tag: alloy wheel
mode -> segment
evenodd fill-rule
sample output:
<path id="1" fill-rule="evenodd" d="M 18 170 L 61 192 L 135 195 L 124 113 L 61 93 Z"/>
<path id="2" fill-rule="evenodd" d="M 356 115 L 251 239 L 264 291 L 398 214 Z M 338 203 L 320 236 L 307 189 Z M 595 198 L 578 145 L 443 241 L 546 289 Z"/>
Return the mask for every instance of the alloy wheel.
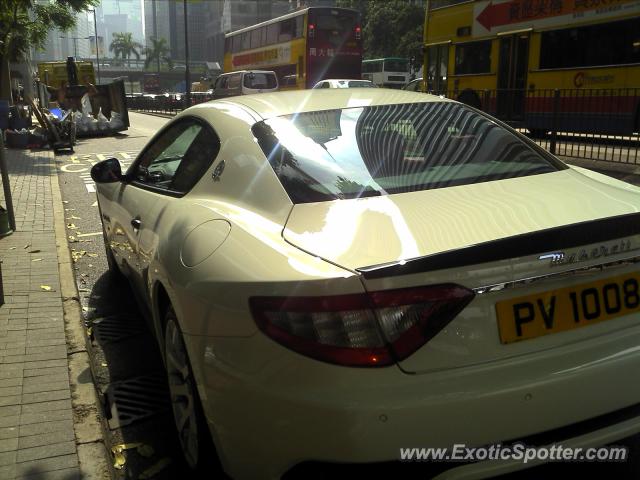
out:
<path id="1" fill-rule="evenodd" d="M 181 333 L 174 319 L 169 317 L 166 325 L 165 336 L 165 344 L 166 362 L 170 395 L 176 428 L 184 456 L 190 468 L 196 468 L 199 460 L 199 443 L 198 420 L 196 408 L 196 388 L 189 364 L 187 353 Z"/>

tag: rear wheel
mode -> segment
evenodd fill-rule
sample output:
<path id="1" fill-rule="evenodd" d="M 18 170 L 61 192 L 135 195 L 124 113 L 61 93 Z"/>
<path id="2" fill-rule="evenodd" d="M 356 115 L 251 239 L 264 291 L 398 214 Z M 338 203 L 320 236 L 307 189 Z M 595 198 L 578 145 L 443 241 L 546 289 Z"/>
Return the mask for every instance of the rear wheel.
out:
<path id="1" fill-rule="evenodd" d="M 174 419 L 182 452 L 188 466 L 194 470 L 207 473 L 220 472 L 220 468 L 217 462 L 217 456 L 204 417 L 191 367 L 181 331 L 173 308 L 169 307 L 165 317 L 165 355 L 169 389 Z"/>
<path id="2" fill-rule="evenodd" d="M 112 251 L 105 239 L 105 246 L 106 256 L 108 267 L 109 272 L 111 276 L 116 276 L 121 275 L 116 261 Z"/>

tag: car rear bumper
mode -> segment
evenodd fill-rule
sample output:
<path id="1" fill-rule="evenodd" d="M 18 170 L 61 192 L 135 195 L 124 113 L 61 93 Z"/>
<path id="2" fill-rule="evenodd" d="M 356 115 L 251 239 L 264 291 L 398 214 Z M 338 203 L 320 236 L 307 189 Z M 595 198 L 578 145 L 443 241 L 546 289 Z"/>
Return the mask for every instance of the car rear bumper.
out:
<path id="1" fill-rule="evenodd" d="M 640 418 L 633 413 L 625 418 L 612 414 L 640 402 L 640 383 L 636 380 L 640 365 L 640 328 L 629 328 L 598 339 L 504 361 L 423 375 L 407 375 L 395 367 L 376 369 L 343 368 L 320 363 L 285 350 L 259 334 L 243 339 L 191 337 L 187 339 L 206 414 L 223 464 L 233 478 L 278 478 L 292 468 L 305 462 L 353 463 L 399 462 L 401 448 L 424 447 L 451 447 L 456 444 L 480 446 L 506 442 L 549 431 L 540 444 L 560 443 L 564 446 L 585 447 L 603 445 L 640 432 Z M 442 478 L 485 478 L 535 465 L 535 462 L 501 461 L 454 465 L 455 469 L 442 473 Z M 602 422 L 584 422 L 610 413 Z M 582 430 L 559 428 L 583 424 Z"/>

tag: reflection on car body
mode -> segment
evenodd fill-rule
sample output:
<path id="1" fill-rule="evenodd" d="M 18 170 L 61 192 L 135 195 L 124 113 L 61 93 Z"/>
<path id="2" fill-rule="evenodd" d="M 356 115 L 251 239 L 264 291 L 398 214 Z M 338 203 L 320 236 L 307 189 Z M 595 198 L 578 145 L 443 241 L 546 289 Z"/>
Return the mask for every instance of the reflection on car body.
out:
<path id="1" fill-rule="evenodd" d="M 193 468 L 204 468 L 216 452 L 223 468 L 233 479 L 278 478 L 286 473 L 304 478 L 308 472 L 338 464 L 396 461 L 403 447 L 506 444 L 544 433 L 546 441 L 585 447 L 610 443 L 639 431 L 640 385 L 634 380 L 640 364 L 640 254 L 640 189 L 605 176 L 565 164 L 501 122 L 453 101 L 425 94 L 377 89 L 334 89 L 240 96 L 199 105 L 182 112 L 155 136 L 123 176 L 117 162 L 98 163 L 93 170 L 111 269 L 126 273 L 144 307 L 165 358 L 175 419 L 186 460 Z M 488 460 L 454 468 L 481 479 L 531 466 L 520 462 Z M 550 267 L 548 253 L 595 250 L 610 254 Z"/>

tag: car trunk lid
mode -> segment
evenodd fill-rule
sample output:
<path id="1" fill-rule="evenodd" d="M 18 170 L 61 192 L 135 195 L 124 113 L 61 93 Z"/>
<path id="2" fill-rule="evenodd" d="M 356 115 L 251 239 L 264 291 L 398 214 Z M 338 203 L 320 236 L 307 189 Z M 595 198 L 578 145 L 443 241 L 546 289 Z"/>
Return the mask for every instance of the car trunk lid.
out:
<path id="1" fill-rule="evenodd" d="M 614 273 L 598 272 L 587 278 L 575 275 L 567 279 L 570 272 L 603 263 L 614 263 L 639 253 L 640 243 L 640 196 L 620 183 L 606 184 L 573 169 L 547 174 L 387 196 L 295 205 L 284 229 L 284 237 L 299 248 L 333 263 L 361 273 L 365 288 L 371 292 L 412 287 L 454 283 L 476 291 L 476 297 L 461 313 L 423 347 L 399 363 L 403 370 L 417 373 L 480 363 L 525 354 L 592 337 L 612 328 L 621 328 L 638 319 L 623 318 L 613 324 L 606 322 L 591 327 L 546 335 L 524 341 L 503 343 L 496 313 L 496 304 L 508 305 L 512 299 L 596 281 Z M 566 262 L 552 261 L 559 252 L 566 252 Z M 633 266 L 621 266 L 623 273 L 638 268 Z M 530 284 L 520 281 L 532 278 L 540 279 Z M 515 282 L 514 289 L 501 287 Z"/>

